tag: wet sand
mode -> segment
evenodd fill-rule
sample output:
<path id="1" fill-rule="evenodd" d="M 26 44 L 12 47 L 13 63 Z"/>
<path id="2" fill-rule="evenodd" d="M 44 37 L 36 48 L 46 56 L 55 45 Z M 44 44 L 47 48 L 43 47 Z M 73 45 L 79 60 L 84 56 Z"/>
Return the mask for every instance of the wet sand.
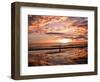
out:
<path id="1" fill-rule="evenodd" d="M 77 48 L 68 48 L 60 49 L 56 49 L 48 50 L 50 49 L 46 50 L 36 50 L 28 51 L 28 66 L 44 66 L 59 65 L 66 65 L 81 64 L 87 64 L 88 63 L 87 58 L 88 56 L 87 51 L 87 47 L 81 47 Z"/>

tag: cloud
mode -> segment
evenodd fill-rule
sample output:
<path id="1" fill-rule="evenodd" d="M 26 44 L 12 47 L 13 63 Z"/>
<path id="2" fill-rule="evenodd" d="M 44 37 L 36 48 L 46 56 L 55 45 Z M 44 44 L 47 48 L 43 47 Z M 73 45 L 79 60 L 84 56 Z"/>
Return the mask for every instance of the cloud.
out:
<path id="1" fill-rule="evenodd" d="M 28 18 L 28 23 L 29 27 L 28 25 L 29 31 L 29 33 L 45 33 L 43 34 L 50 32 L 62 33 L 76 35 L 81 35 L 82 33 L 82 35 L 87 33 L 88 24 L 88 20 L 87 17 L 77 17 L 63 16 L 50 16 L 42 15 L 44 16 L 34 15 L 29 15 Z"/>

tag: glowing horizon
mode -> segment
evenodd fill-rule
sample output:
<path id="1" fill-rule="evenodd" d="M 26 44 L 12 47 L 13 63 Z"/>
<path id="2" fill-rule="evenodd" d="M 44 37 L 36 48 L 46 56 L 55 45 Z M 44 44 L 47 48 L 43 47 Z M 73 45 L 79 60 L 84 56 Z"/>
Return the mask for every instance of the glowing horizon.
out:
<path id="1" fill-rule="evenodd" d="M 62 39 L 58 40 L 60 43 L 67 43 L 73 41 L 70 39 Z"/>

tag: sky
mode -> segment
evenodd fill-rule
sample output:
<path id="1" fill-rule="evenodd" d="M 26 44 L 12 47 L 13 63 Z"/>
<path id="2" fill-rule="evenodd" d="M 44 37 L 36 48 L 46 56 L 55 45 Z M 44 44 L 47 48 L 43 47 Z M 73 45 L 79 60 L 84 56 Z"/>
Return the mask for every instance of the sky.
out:
<path id="1" fill-rule="evenodd" d="M 28 15 L 28 27 L 29 39 L 29 43 L 42 42 L 53 42 L 57 40 L 57 41 L 61 41 L 56 39 L 66 40 L 65 39 L 66 36 L 67 38 L 67 40 L 69 36 L 72 37 L 77 37 L 81 36 L 82 37 L 86 37 L 88 32 L 88 18 L 86 17 L 78 17 L 62 16 L 55 16 L 39 15 Z"/>
<path id="2" fill-rule="evenodd" d="M 87 30 L 87 17 L 75 17 L 61 16 L 48 16 L 44 15 L 46 16 L 42 16 L 36 15 L 38 16 L 34 15 L 29 15 L 28 17 L 28 21 L 29 33 L 32 33 L 30 32 L 35 33 L 49 33 L 47 32 L 59 33 L 72 34 L 73 31 L 74 35 L 76 31 L 77 33 L 81 31 L 81 35 L 84 31 L 84 34 Z"/>

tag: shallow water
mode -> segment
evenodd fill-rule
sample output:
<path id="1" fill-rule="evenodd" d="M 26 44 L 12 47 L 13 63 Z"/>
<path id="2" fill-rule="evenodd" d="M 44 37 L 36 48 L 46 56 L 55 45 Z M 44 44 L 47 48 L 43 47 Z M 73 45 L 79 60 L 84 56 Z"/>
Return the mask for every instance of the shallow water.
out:
<path id="1" fill-rule="evenodd" d="M 49 65 L 47 66 L 56 65 L 65 65 L 80 64 L 87 64 L 88 63 L 87 58 L 88 57 L 87 54 L 88 56 L 87 51 L 87 47 L 82 47 L 78 48 L 72 48 L 58 49 L 43 50 L 36 50 L 28 51 L 28 65 L 31 66 L 44 66 Z"/>

